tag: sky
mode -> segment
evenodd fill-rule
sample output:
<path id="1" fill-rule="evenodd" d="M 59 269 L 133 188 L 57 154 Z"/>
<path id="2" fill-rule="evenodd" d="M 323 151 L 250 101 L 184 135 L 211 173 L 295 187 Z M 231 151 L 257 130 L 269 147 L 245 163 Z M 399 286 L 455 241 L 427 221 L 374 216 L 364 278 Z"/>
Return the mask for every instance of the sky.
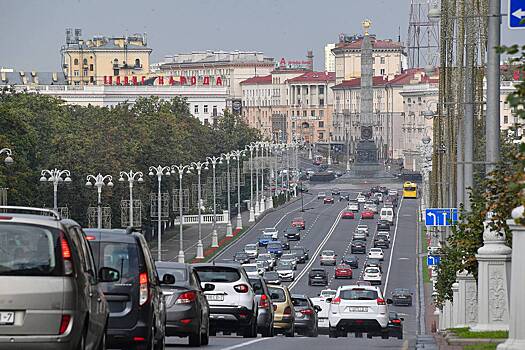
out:
<path id="1" fill-rule="evenodd" d="M 304 59 L 307 49 L 313 49 L 316 69 L 324 69 L 324 44 L 338 41 L 339 33 L 355 34 L 362 33 L 361 23 L 364 18 L 372 19 L 373 24 L 371 32 L 382 38 L 397 39 L 400 32 L 402 41 L 406 42 L 410 0 L 182 0 L 0 0 L 0 66 L 17 70 L 60 71 L 60 48 L 65 42 L 65 28 L 82 28 L 83 39 L 88 39 L 95 35 L 114 36 L 137 33 L 146 33 L 149 47 L 153 49 L 151 63 L 162 61 L 163 57 L 170 54 L 203 50 L 235 50 L 258 51 L 277 59 Z M 503 44 L 518 43 L 525 44 L 525 31 L 508 31 L 505 17 L 502 27 L 502 40 Z M 502 0 L 502 13 L 507 11 L 507 0 Z"/>

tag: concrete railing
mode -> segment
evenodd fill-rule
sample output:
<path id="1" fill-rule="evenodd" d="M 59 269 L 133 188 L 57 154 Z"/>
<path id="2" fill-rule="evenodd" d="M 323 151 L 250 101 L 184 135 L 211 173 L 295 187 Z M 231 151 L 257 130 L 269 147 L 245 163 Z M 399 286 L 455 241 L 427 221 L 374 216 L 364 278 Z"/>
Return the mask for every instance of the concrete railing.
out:
<path id="1" fill-rule="evenodd" d="M 199 215 L 183 215 L 182 220 L 183 225 L 194 225 L 199 223 Z M 216 224 L 226 224 L 228 221 L 228 211 L 224 211 L 220 214 L 216 214 Z M 201 220 L 202 224 L 213 224 L 213 214 L 201 214 Z M 177 218 L 174 223 L 175 225 L 179 225 L 180 220 Z"/>

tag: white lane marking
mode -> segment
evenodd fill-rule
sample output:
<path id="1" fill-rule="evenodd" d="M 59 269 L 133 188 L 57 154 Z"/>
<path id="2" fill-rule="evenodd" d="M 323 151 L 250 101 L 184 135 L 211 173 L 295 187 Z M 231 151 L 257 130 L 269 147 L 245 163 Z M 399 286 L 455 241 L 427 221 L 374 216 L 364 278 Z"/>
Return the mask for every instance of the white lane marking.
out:
<path id="1" fill-rule="evenodd" d="M 400 257 L 402 258 L 398 258 L 398 260 L 409 260 L 409 258 L 405 257 Z"/>
<path id="2" fill-rule="evenodd" d="M 404 199 L 404 196 L 401 200 L 396 216 L 396 223 L 395 227 L 393 240 L 392 245 L 390 251 L 389 265 L 388 266 L 387 275 L 385 281 L 385 285 L 383 291 L 383 295 L 386 295 L 389 281 L 390 272 L 392 264 L 392 260 L 394 253 L 395 244 L 399 225 L 398 226 L 399 220 L 399 213 L 402 207 Z"/>
<path id="3" fill-rule="evenodd" d="M 297 284 L 304 275 L 309 272 L 310 269 L 315 262 L 317 257 L 327 242 L 330 238 L 341 219 L 342 213 L 347 208 L 343 208 L 339 213 L 337 217 L 332 226 L 323 240 L 319 245 L 319 246 L 315 252 L 311 257 L 308 263 L 304 266 L 302 270 L 296 277 L 292 283 L 288 287 L 291 291 Z"/>
<path id="4" fill-rule="evenodd" d="M 236 349 L 247 346 L 253 344 L 263 341 L 268 340 L 273 338 L 260 338 L 258 339 L 257 339 L 249 341 L 235 345 L 227 347 L 220 349 L 221 350 L 231 350 Z"/>

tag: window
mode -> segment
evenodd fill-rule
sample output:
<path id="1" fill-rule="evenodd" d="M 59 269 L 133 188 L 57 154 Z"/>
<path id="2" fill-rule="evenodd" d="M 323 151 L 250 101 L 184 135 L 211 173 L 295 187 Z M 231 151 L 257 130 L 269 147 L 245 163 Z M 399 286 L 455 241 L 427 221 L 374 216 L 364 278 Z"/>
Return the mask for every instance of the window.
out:
<path id="1" fill-rule="evenodd" d="M 194 114 L 198 114 L 199 112 L 199 107 L 200 106 L 196 105 L 194 107 Z"/>
<path id="2" fill-rule="evenodd" d="M 380 63 L 383 64 L 385 64 L 385 57 L 381 57 L 380 59 Z"/>
<path id="3" fill-rule="evenodd" d="M 232 283 L 238 281 L 241 277 L 240 272 L 235 268 L 228 267 L 210 266 L 203 266 L 195 268 L 195 269 L 200 280 L 204 283 L 212 282 L 221 283 Z"/>
<path id="4" fill-rule="evenodd" d="M 319 128 L 324 128 L 324 121 L 319 121 Z"/>
<path id="5" fill-rule="evenodd" d="M 80 76 L 79 70 L 74 70 L 74 76 L 76 77 Z"/>
<path id="6" fill-rule="evenodd" d="M 324 117 L 324 110 L 319 110 L 319 117 L 322 118 Z"/>
<path id="7" fill-rule="evenodd" d="M 92 64 L 89 65 L 89 70 L 92 71 L 94 70 L 94 65 Z"/>
<path id="8" fill-rule="evenodd" d="M 307 111 L 305 111 L 307 110 L 303 111 L 303 117 L 307 117 Z"/>
<path id="9" fill-rule="evenodd" d="M 385 69 L 383 68 L 381 69 L 380 70 L 380 75 L 385 75 Z"/>
<path id="10" fill-rule="evenodd" d="M 86 65 L 87 67 L 88 62 L 86 58 L 84 58 L 83 61 L 83 65 Z"/>
<path id="11" fill-rule="evenodd" d="M 110 267 L 120 271 L 120 275 L 122 283 L 127 283 L 132 280 L 136 279 L 139 273 L 138 267 L 139 265 L 139 253 L 137 249 L 137 245 L 133 244 L 112 242 L 100 242 L 100 249 L 93 249 L 95 261 L 98 267 L 104 266 L 105 267 Z"/>
<path id="12" fill-rule="evenodd" d="M 323 140 L 324 138 L 324 133 L 320 132 L 319 131 L 318 138 L 319 140 Z"/>
<path id="13" fill-rule="evenodd" d="M 212 109 L 212 114 L 213 116 L 217 116 L 218 112 L 217 114 L 218 110 L 217 112 L 217 106 L 213 106 Z"/>
<path id="14" fill-rule="evenodd" d="M 78 65 L 79 63 L 79 61 L 76 57 L 74 60 L 74 65 Z"/>
<path id="15" fill-rule="evenodd" d="M 320 85 L 318 88 L 319 90 L 319 94 L 324 94 L 324 86 Z"/>
<path id="16" fill-rule="evenodd" d="M 320 98 L 319 101 L 319 106 L 324 106 L 325 102 L 326 101 L 322 98 Z"/>
<path id="17" fill-rule="evenodd" d="M 140 59 L 136 58 L 138 59 L 135 59 L 135 68 L 141 68 L 141 66 Z"/>
<path id="18" fill-rule="evenodd" d="M 506 114 L 504 117 L 504 124 L 508 124 L 508 117 Z"/>
<path id="19" fill-rule="evenodd" d="M 284 290 L 280 288 L 274 287 L 268 287 L 272 301 L 277 302 L 285 302 L 286 300 L 286 295 Z"/>
<path id="20" fill-rule="evenodd" d="M 88 69 L 87 68 L 83 70 L 83 75 L 86 76 L 88 75 Z"/>
<path id="21" fill-rule="evenodd" d="M 204 113 L 207 114 L 208 112 L 208 105 L 204 105 Z"/>
<path id="22" fill-rule="evenodd" d="M 313 118 L 315 115 L 315 111 L 313 110 L 311 110 L 311 113 L 310 113 Z"/>

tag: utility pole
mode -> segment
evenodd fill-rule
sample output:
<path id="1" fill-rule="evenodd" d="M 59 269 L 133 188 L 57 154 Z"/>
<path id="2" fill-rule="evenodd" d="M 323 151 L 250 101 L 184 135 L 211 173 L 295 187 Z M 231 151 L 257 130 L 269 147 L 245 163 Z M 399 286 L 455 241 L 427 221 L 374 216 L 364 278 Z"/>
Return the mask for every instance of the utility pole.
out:
<path id="1" fill-rule="evenodd" d="M 474 18 L 466 17 L 466 35 L 465 74 L 464 97 L 465 97 L 463 130 L 464 134 L 463 160 L 465 164 L 458 164 L 458 170 L 463 167 L 463 191 L 462 189 L 463 198 L 458 198 L 458 201 L 463 201 L 467 212 L 471 211 L 471 206 L 468 189 L 474 187 L 473 178 L 474 142 L 474 59 L 474 50 L 476 42 L 474 30 Z M 465 13 L 470 16 L 474 13 L 473 4 L 469 1 L 465 1 Z M 458 171 L 458 190 L 461 185 Z M 458 159 L 458 162 L 462 160 Z"/>

